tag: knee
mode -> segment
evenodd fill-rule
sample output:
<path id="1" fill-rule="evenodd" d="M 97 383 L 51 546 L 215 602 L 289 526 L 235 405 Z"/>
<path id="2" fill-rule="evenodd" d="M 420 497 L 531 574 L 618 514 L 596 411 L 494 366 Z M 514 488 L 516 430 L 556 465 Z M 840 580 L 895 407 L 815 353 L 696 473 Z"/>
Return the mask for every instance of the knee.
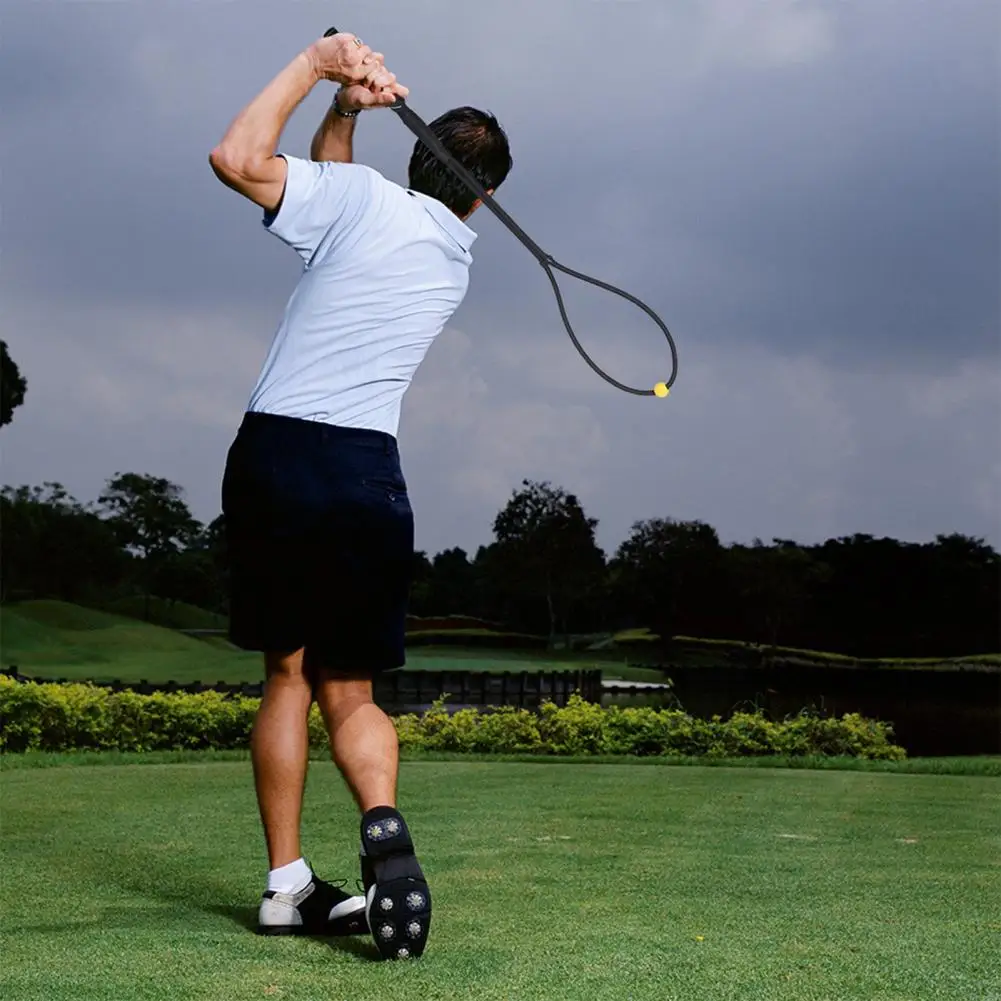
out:
<path id="1" fill-rule="evenodd" d="M 265 655 L 265 673 L 267 681 L 282 684 L 307 684 L 303 664 L 303 654 L 301 650 L 293 653 L 269 653 Z"/>

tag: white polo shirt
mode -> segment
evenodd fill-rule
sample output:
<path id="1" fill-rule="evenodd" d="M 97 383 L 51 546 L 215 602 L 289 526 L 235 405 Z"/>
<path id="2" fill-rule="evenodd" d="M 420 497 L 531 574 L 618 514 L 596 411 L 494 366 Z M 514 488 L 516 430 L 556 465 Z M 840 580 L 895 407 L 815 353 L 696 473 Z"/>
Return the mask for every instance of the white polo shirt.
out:
<path id="1" fill-rule="evenodd" d="M 309 161 L 286 155 L 288 173 L 284 197 L 275 215 L 265 213 L 264 227 L 300 254 L 305 270 L 288 302 L 247 409 L 255 411 L 397 434 L 403 397 L 427 350 L 466 295 L 475 233 L 441 202 L 390 182 L 373 169 L 360 164 Z"/>

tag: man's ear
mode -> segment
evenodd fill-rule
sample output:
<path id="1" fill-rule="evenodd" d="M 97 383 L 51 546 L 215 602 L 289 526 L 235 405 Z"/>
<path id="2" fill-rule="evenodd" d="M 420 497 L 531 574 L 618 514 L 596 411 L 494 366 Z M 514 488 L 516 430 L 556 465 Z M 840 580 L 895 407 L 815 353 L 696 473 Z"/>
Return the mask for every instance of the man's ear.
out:
<path id="1" fill-rule="evenodd" d="M 481 199 L 477 198 L 474 202 L 470 208 L 469 215 L 472 215 L 477 209 L 481 207 L 483 203 Z M 487 194 L 491 196 L 494 194 L 495 189 L 491 188 L 492 189 L 486 189 Z"/>

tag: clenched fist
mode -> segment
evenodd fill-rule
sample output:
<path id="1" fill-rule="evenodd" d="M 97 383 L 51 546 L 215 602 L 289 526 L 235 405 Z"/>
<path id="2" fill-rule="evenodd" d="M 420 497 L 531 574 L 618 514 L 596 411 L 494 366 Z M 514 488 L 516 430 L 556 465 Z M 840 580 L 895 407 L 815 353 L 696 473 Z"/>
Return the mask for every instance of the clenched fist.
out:
<path id="1" fill-rule="evenodd" d="M 345 111 L 352 111 L 391 106 L 401 97 L 406 97 L 409 93 L 408 89 L 397 82 L 396 76 L 383 66 L 380 72 L 374 75 L 368 84 L 352 84 L 342 87 L 337 96 L 338 107 Z M 381 58 L 381 54 L 374 54 Z"/>
<path id="2" fill-rule="evenodd" d="M 385 68 L 383 54 L 375 52 L 350 33 L 339 33 L 334 35 L 321 38 L 310 47 L 308 53 L 319 76 L 351 89 L 350 97 L 360 106 L 368 107 L 392 104 L 398 96 L 406 96 L 409 91 L 396 82 L 396 77 Z M 360 91 L 356 88 L 364 88 L 374 100 L 365 99 L 363 104 Z"/>

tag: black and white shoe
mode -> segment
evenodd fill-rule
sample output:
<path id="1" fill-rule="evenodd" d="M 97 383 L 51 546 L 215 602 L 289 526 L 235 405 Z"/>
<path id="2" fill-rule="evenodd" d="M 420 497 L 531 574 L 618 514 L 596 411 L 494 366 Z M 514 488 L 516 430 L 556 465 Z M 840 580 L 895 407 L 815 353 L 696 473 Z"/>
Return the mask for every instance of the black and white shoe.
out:
<path id="1" fill-rule="evenodd" d="M 425 950 L 431 921 L 431 898 L 426 880 L 416 857 L 412 841 L 404 819 L 397 810 L 387 807 L 379 807 L 365 813 L 361 825 L 362 847 L 361 860 L 366 906 L 365 913 L 374 941 L 382 956 L 387 959 L 411 959 L 420 957 Z"/>
<path id="2" fill-rule="evenodd" d="M 369 929 L 366 918 L 366 898 L 362 896 L 351 896 L 338 887 L 320 879 L 313 874 L 311 881 L 304 889 L 292 895 L 269 890 L 263 894 L 259 911 L 258 934 L 273 936 L 290 935 L 345 936 L 366 933 Z"/>

